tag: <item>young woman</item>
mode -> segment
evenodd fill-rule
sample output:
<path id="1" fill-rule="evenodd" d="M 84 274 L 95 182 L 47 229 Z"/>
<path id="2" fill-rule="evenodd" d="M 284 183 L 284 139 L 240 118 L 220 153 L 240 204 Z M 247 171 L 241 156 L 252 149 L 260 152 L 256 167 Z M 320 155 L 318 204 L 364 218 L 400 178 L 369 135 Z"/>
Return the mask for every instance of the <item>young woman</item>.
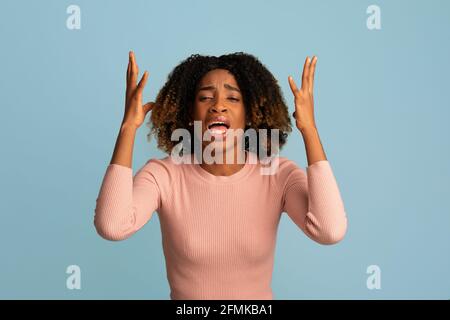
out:
<path id="1" fill-rule="evenodd" d="M 241 52 L 219 56 L 193 55 L 183 61 L 170 73 L 166 82 L 154 102 L 142 105 L 142 93 L 148 78 L 147 70 L 137 84 L 138 70 L 134 54 L 130 51 L 127 75 L 126 107 L 111 162 L 107 168 L 97 200 L 94 221 L 97 232 L 106 240 L 125 240 L 144 226 L 156 211 L 161 224 L 162 240 L 171 299 L 274 299 L 271 284 L 277 228 L 282 213 L 286 212 L 295 224 L 311 239 L 321 244 L 335 244 L 344 237 L 347 227 L 347 219 L 338 186 L 321 144 L 314 116 L 313 93 L 314 72 L 318 57 L 305 59 L 300 89 L 290 76 L 288 81 L 295 98 L 295 123 L 305 143 L 308 165 L 306 171 L 285 157 L 276 157 L 279 165 L 269 174 L 262 174 L 262 156 L 252 151 L 247 139 L 237 139 L 230 145 L 223 139 L 230 130 L 264 129 L 268 132 L 279 130 L 277 145 L 281 148 L 285 144 L 288 133 L 292 131 L 289 113 L 276 80 L 263 64 L 254 56 Z M 158 147 L 170 155 L 162 159 L 149 159 L 133 177 L 132 156 L 135 134 L 151 109 L 151 132 L 157 136 Z M 183 162 L 175 161 L 171 153 L 179 141 L 173 141 L 172 133 L 178 129 L 185 129 L 195 139 L 200 138 L 200 154 L 193 148 L 182 156 Z M 201 161 L 212 144 L 224 154 L 233 152 L 233 161 Z M 258 140 L 271 155 L 273 143 L 262 135 Z M 244 152 L 245 161 L 238 162 L 239 149 Z M 198 124 L 199 132 L 195 133 L 194 123 Z M 203 140 L 208 133 L 212 138 Z"/>

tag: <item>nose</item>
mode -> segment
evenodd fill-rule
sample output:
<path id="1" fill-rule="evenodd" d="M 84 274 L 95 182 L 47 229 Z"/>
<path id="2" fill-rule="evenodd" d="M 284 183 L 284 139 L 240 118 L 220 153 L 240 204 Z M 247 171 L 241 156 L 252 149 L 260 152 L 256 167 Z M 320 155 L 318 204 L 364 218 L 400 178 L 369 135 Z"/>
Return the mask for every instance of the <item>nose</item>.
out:
<path id="1" fill-rule="evenodd" d="M 212 113 L 215 112 L 221 113 L 226 111 L 228 109 L 223 104 L 218 101 L 216 103 L 212 105 L 209 111 L 210 112 Z"/>

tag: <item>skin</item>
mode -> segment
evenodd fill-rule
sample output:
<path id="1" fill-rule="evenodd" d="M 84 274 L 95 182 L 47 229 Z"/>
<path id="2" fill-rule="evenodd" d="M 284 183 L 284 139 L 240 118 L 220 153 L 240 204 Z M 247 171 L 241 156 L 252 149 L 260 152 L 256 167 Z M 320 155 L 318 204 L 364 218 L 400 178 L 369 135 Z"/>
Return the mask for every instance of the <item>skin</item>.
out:
<path id="1" fill-rule="evenodd" d="M 288 81 L 294 97 L 295 111 L 293 115 L 296 121 L 296 126 L 302 135 L 306 150 L 308 165 L 312 165 L 316 162 L 323 160 L 327 160 L 323 147 L 321 143 L 314 117 L 314 101 L 313 97 L 314 85 L 314 77 L 317 61 L 317 57 L 315 56 L 311 59 L 307 56 L 304 64 L 300 89 L 299 90 L 292 76 L 288 76 Z"/>
<path id="2" fill-rule="evenodd" d="M 142 93 L 148 78 L 148 72 L 146 71 L 137 85 L 137 79 L 139 72 L 134 53 L 130 50 L 129 55 L 129 60 L 126 75 L 126 84 L 125 107 L 124 116 L 120 128 L 110 164 L 117 164 L 131 168 L 132 168 L 132 156 L 136 132 L 137 129 L 143 124 L 146 114 L 153 108 L 154 104 L 152 101 L 142 106 Z"/>
<path id="3" fill-rule="evenodd" d="M 194 104 L 193 119 L 202 121 L 202 133 L 206 130 L 206 122 L 209 116 L 223 114 L 230 119 L 231 128 L 245 128 L 245 110 L 240 93 L 225 86 L 226 84 L 239 89 L 233 75 L 224 69 L 215 69 L 206 74 L 201 80 L 198 87 L 213 86 L 207 90 L 198 90 Z M 134 53 L 130 50 L 126 79 L 127 85 L 125 99 L 125 109 L 124 114 L 110 163 L 132 168 L 132 156 L 136 132 L 144 121 L 146 115 L 154 106 L 153 101 L 142 105 L 142 93 L 147 82 L 149 73 L 145 71 L 139 82 L 137 80 L 139 72 Z M 320 139 L 314 117 L 313 86 L 315 69 L 318 58 L 314 56 L 312 60 L 307 56 L 303 70 L 300 90 L 290 75 L 288 81 L 294 97 L 295 111 L 293 115 L 296 121 L 296 126 L 303 137 L 309 166 L 320 160 L 327 160 Z M 201 166 L 210 173 L 216 175 L 232 175 L 242 168 L 244 164 L 210 164 L 202 163 Z M 230 98 L 238 98 L 239 102 Z"/>
<path id="4" fill-rule="evenodd" d="M 230 129 L 245 129 L 245 108 L 239 86 L 234 77 L 228 70 L 222 69 L 214 69 L 203 76 L 198 85 L 194 103 L 193 114 L 194 121 L 202 121 L 202 136 L 207 129 L 207 122 L 209 118 L 224 115 L 230 122 Z M 218 163 L 208 164 L 203 162 L 199 165 L 207 171 L 214 175 L 227 176 L 239 171 L 245 164 L 237 162 L 237 151 L 239 144 L 236 138 L 233 145 L 228 145 L 229 148 L 233 148 L 234 156 L 234 161 L 231 163 L 226 163 L 227 144 L 225 140 L 216 142 L 212 141 L 203 141 L 202 150 L 210 143 L 218 143 L 223 145 L 223 156 L 222 163 Z"/>

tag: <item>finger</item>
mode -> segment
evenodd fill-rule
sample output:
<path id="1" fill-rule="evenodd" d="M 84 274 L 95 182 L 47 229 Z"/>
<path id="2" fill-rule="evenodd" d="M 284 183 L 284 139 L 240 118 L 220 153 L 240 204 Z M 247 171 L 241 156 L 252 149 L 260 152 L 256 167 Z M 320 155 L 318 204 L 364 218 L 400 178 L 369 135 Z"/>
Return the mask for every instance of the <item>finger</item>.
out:
<path id="1" fill-rule="evenodd" d="M 138 73 L 138 69 L 135 60 L 134 52 L 131 52 L 131 67 L 130 84 L 132 88 L 134 88 L 136 84 Z"/>
<path id="2" fill-rule="evenodd" d="M 144 88 L 148 78 L 148 71 L 145 71 L 137 87 L 137 90 L 138 94 L 142 93 L 143 88 Z"/>
<path id="3" fill-rule="evenodd" d="M 129 59 L 127 69 L 127 82 L 128 82 L 130 78 L 131 66 L 131 50 L 129 53 Z"/>
<path id="4" fill-rule="evenodd" d="M 127 102 L 129 98 L 132 91 L 131 88 L 131 79 L 130 81 L 131 73 L 131 50 L 129 53 L 129 57 L 127 69 L 126 76 L 126 87 L 125 96 Z"/>
<path id="5" fill-rule="evenodd" d="M 310 81 L 309 79 L 310 85 L 310 92 L 313 93 L 314 87 L 314 79 L 315 71 L 317 60 L 318 59 L 317 56 L 314 56 L 311 63 L 310 76 Z"/>
<path id="6" fill-rule="evenodd" d="M 296 92 L 297 94 L 298 89 L 292 76 L 289 76 L 288 79 L 289 84 L 291 89 L 295 96 Z"/>
<path id="7" fill-rule="evenodd" d="M 134 72 L 135 70 L 136 75 L 140 74 L 139 73 L 139 70 L 138 65 L 136 61 L 136 58 L 134 52 L 132 52 L 132 65 Z"/>
<path id="8" fill-rule="evenodd" d="M 130 76 L 131 78 L 131 58 L 129 58 L 129 60 L 127 70 L 126 87 L 126 94 L 127 100 L 132 90 L 131 89 L 131 81 Z"/>
<path id="9" fill-rule="evenodd" d="M 128 84 L 130 81 L 130 75 L 131 69 L 131 65 L 130 61 L 128 62 L 127 71 L 126 78 Z"/>
<path id="10" fill-rule="evenodd" d="M 306 59 L 305 58 L 304 68 L 303 66 L 302 80 L 301 89 L 304 90 L 308 90 L 309 84 L 309 72 L 310 60 L 308 55 Z"/>

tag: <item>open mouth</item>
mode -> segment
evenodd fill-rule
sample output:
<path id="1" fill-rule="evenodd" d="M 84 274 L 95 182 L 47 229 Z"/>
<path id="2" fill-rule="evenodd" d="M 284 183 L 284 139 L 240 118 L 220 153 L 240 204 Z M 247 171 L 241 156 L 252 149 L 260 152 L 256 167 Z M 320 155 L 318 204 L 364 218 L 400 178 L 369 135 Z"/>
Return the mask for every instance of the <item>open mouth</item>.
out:
<path id="1" fill-rule="evenodd" d="M 209 129 L 212 134 L 223 134 L 229 129 L 229 125 L 223 122 L 216 122 L 218 123 L 213 123 L 208 126 L 208 131 Z"/>
<path id="2" fill-rule="evenodd" d="M 229 120 L 225 117 L 221 116 L 212 119 L 208 121 L 207 128 L 209 132 L 213 135 L 225 135 L 225 134 L 230 127 L 230 125 Z"/>

